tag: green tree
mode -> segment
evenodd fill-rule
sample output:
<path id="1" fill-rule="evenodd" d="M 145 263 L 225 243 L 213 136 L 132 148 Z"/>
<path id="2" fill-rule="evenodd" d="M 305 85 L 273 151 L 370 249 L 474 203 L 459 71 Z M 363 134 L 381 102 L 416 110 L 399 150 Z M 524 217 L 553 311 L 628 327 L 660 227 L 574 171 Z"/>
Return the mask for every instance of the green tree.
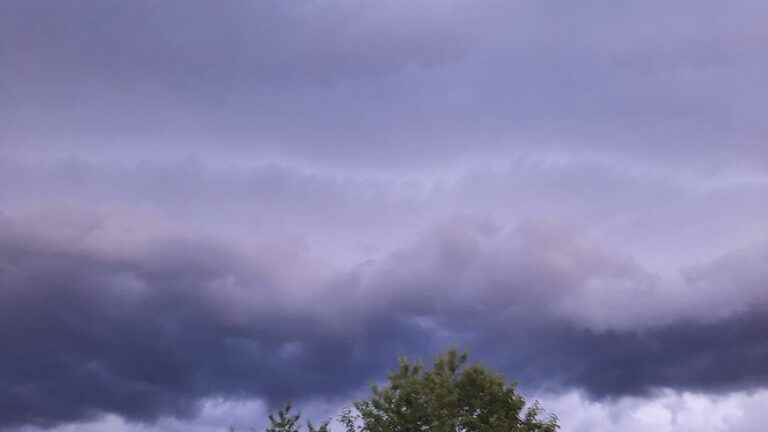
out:
<path id="1" fill-rule="evenodd" d="M 298 432 L 298 422 L 300 418 L 300 414 L 291 414 L 291 404 L 289 403 L 275 414 L 270 414 L 269 417 L 270 425 L 266 428 L 266 432 Z"/>
<path id="2" fill-rule="evenodd" d="M 270 414 L 268 418 L 270 423 L 265 432 L 299 432 L 299 426 L 300 414 L 295 414 L 291 413 L 292 407 L 289 402 L 275 414 Z M 307 428 L 308 432 L 329 432 L 329 422 L 322 422 L 319 427 L 315 427 L 312 422 L 307 421 Z"/>
<path id="3" fill-rule="evenodd" d="M 478 364 L 468 366 L 467 355 L 451 350 L 436 359 L 431 369 L 426 369 L 420 364 L 401 359 L 397 370 L 389 375 L 388 384 L 383 387 L 373 386 L 371 398 L 353 403 L 354 409 L 346 409 L 339 419 L 348 432 L 554 432 L 559 428 L 556 417 L 541 418 L 542 410 L 537 401 L 526 408 L 526 400 L 517 392 L 514 384 L 507 384 L 502 376 L 492 372 Z M 296 432 L 295 426 L 299 416 L 291 417 L 288 411 L 280 412 L 277 417 L 270 416 L 271 425 L 266 432 Z M 309 424 L 310 432 L 328 432 L 328 422 L 316 430 Z"/>

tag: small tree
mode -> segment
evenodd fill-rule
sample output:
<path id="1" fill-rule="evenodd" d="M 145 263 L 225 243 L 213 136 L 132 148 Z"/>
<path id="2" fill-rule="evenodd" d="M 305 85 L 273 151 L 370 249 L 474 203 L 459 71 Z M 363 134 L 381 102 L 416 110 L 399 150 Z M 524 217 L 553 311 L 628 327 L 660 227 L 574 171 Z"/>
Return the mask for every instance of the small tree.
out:
<path id="1" fill-rule="evenodd" d="M 270 414 L 268 417 L 270 423 L 265 432 L 299 432 L 299 426 L 300 414 L 291 414 L 292 407 L 290 403 L 288 403 L 275 414 Z M 309 420 L 307 423 L 307 428 L 308 432 L 329 432 L 329 423 L 328 421 L 321 423 L 319 427 L 315 427 Z"/>
<path id="2" fill-rule="evenodd" d="M 451 350 L 437 358 L 432 369 L 427 371 L 421 364 L 401 359 L 397 370 L 390 374 L 387 385 L 383 389 L 373 385 L 371 398 L 353 403 L 354 409 L 346 409 L 339 419 L 348 432 L 554 432 L 559 428 L 556 417 L 541 418 L 541 408 L 537 401 L 526 408 L 526 400 L 517 393 L 514 384 L 507 384 L 502 376 L 494 373 L 479 364 L 467 366 L 467 355 Z M 280 411 L 277 418 L 270 416 L 271 425 L 266 432 L 297 432 L 295 428 L 299 416 L 291 416 L 289 407 Z M 316 430 L 309 424 L 309 432 L 329 432 L 327 421 Z"/>
<path id="3" fill-rule="evenodd" d="M 269 417 L 270 425 L 266 428 L 266 432 L 298 432 L 298 422 L 300 418 L 300 414 L 291 414 L 291 405 L 289 402 L 275 414 L 270 414 Z"/>

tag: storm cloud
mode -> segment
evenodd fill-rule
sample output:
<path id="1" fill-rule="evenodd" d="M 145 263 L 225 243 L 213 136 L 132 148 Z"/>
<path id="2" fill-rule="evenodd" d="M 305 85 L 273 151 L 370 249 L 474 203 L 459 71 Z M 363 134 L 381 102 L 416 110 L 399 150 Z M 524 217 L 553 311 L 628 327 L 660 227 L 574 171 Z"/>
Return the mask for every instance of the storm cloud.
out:
<path id="1" fill-rule="evenodd" d="M 290 398 L 336 393 L 357 385 L 386 362 L 390 353 L 413 349 L 425 335 L 407 328 L 409 323 L 386 317 L 367 316 L 365 321 L 345 321 L 343 315 L 330 320 L 323 319 L 325 304 L 315 303 L 311 309 L 292 306 L 275 272 L 257 270 L 254 262 L 247 262 L 219 248 L 199 242 L 171 241 L 148 245 L 142 256 L 107 257 L 82 249 L 3 239 L 2 343 L 10 348 L 3 357 L 3 426 L 26 423 L 48 425 L 110 412 L 145 421 L 163 415 L 189 415 L 195 412 L 196 402 L 205 396 L 241 397 L 255 395 L 281 402 Z"/>
<path id="2" fill-rule="evenodd" d="M 630 262 L 615 258 L 540 226 L 522 226 L 505 233 L 481 223 L 453 222 L 433 231 L 407 249 L 396 251 L 382 260 L 336 274 L 321 271 L 304 278 L 286 275 L 303 267 L 301 259 L 283 261 L 283 269 L 256 253 L 238 253 L 198 239 L 155 240 L 119 254 L 105 252 L 118 249 L 93 241 L 101 227 L 92 227 L 79 239 L 56 244 L 19 231 L 12 221 L 5 221 L 2 242 L 2 344 L 11 348 L 3 358 L 3 425 L 33 424 L 50 425 L 114 412 L 128 419 L 147 421 L 165 416 L 193 416 L 204 398 L 227 396 L 231 398 L 258 397 L 273 405 L 294 398 L 341 397 L 381 375 L 391 363 L 391 353 L 425 356 L 456 341 L 475 349 L 480 357 L 524 381 L 529 389 L 581 388 L 598 399 L 647 394 L 660 389 L 717 391 L 760 387 L 765 384 L 767 351 L 764 291 L 750 285 L 761 281 L 766 257 L 763 249 L 749 253 L 754 266 L 740 270 L 734 284 L 726 287 L 742 301 L 724 313 L 722 301 L 686 315 L 688 303 L 660 292 L 643 303 L 640 296 L 653 294 L 655 278 Z M 690 296 L 709 274 L 728 275 L 731 258 L 725 258 L 694 272 L 692 285 L 681 288 Z M 597 322 L 586 305 L 576 313 L 568 306 L 591 296 L 608 315 Z M 620 294 L 592 295 L 595 284 L 609 285 Z"/>
<path id="3" fill-rule="evenodd" d="M 564 431 L 668 429 L 755 431 L 768 381 L 768 158 L 765 121 L 768 9 L 763 1 L 698 2 L 432 1 L 65 1 L 4 1 L 0 7 L 0 429 L 11 431 L 66 430 L 161 431 L 222 429 L 247 406 L 263 421 L 263 411 L 291 399 L 327 415 L 384 376 L 399 354 L 423 359 L 456 345 L 519 382 L 522 390 L 561 409 Z M 707 412 L 721 416 L 704 426 L 691 416 Z M 632 407 L 650 412 L 642 419 L 624 415 Z M 726 421 L 735 405 L 741 413 L 738 422 Z"/>

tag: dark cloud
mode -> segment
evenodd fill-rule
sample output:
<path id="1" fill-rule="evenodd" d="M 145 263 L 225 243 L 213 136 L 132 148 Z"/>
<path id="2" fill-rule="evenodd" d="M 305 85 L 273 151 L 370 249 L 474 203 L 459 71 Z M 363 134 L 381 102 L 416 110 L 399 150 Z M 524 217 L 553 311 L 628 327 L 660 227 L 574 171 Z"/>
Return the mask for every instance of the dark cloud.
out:
<path id="1" fill-rule="evenodd" d="M 395 255 L 382 271 L 372 292 L 391 297 L 393 311 L 408 311 L 473 348 L 491 363 L 498 365 L 529 388 L 548 389 L 579 387 L 594 397 L 648 396 L 660 389 L 692 390 L 714 392 L 766 386 L 768 308 L 762 275 L 766 262 L 765 247 L 757 247 L 727 256 L 687 272 L 692 275 L 684 286 L 660 287 L 658 278 L 627 260 L 605 252 L 552 227 L 522 226 L 500 236 L 479 226 L 479 231 L 451 226 L 415 248 Z M 482 240 L 488 236 L 502 241 L 489 247 Z M 597 296 L 592 291 L 596 285 L 605 285 Z M 703 284 L 715 285 L 715 290 L 703 288 Z"/>
<path id="2" fill-rule="evenodd" d="M 605 2 L 424 0 L 420 1 L 68 1 L 7 0 L 0 4 L 0 347 L 0 428 L 58 425 L 109 414 L 152 423 L 163 416 L 193 417 L 207 400 L 257 399 L 271 404 L 297 398 L 338 400 L 381 376 L 397 354 L 424 356 L 456 343 L 534 390 L 581 391 L 594 401 L 632 395 L 653 401 L 657 391 L 691 390 L 717 394 L 766 387 L 766 221 L 768 217 L 764 110 L 768 8 L 760 1 Z"/>
<path id="3" fill-rule="evenodd" d="M 764 388 L 768 382 L 764 365 L 768 358 L 766 331 L 768 327 L 768 313 L 764 305 L 709 322 L 693 321 L 679 321 L 644 330 L 618 330 L 598 331 L 569 324 L 544 325 L 540 328 L 525 325 L 518 331 L 501 329 L 482 338 L 478 349 L 520 381 L 524 388 L 542 388 L 552 390 L 573 387 L 584 389 L 592 398 L 602 399 L 626 396 L 652 396 L 660 390 L 699 391 L 711 393 Z"/>
<path id="4" fill-rule="evenodd" d="M 295 310 L 281 302 L 269 275 L 245 267 L 226 250 L 200 243 L 174 242 L 151 246 L 146 255 L 135 259 L 110 259 L 83 252 L 23 244 L 4 240 L 0 255 L 2 286 L 0 293 L 1 341 L 7 348 L 0 360 L 1 404 L 0 427 L 28 424 L 48 425 L 85 419 L 104 413 L 116 413 L 131 419 L 148 421 L 166 415 L 189 416 L 196 412 L 197 402 L 204 397 L 220 396 L 230 398 L 259 396 L 271 403 L 315 395 L 337 395 L 358 386 L 388 363 L 392 352 L 408 351 L 423 345 L 424 334 L 396 318 L 371 316 L 346 328 L 346 323 L 318 319 L 315 313 Z"/>
<path id="5" fill-rule="evenodd" d="M 423 357 L 453 343 L 473 348 L 479 356 L 524 382 L 526 388 L 553 389 L 582 388 L 597 398 L 648 394 L 660 388 L 713 391 L 763 387 L 768 357 L 765 306 L 741 309 L 724 317 L 695 316 L 688 319 L 666 318 L 627 330 L 619 313 L 602 328 L 558 308 L 559 303 L 583 296 L 591 281 L 605 277 L 643 281 L 646 276 L 630 262 L 614 258 L 550 228 L 531 225 L 505 231 L 485 223 L 458 223 L 445 225 L 412 247 L 385 259 L 314 283 L 322 289 L 300 291 L 299 297 L 287 297 L 281 270 L 209 242 L 191 240 L 151 241 L 136 255 L 110 256 L 84 244 L 58 244 L 36 240 L 6 223 L 2 240 L 1 343 L 10 348 L 2 358 L 2 425 L 53 425 L 112 412 L 134 420 L 148 421 L 163 416 L 193 416 L 204 397 L 258 397 L 275 404 L 293 398 L 341 397 L 380 376 L 391 364 L 395 354 Z M 638 295 L 637 287 L 630 287 L 624 296 Z M 627 307 L 606 302 L 604 308 Z"/>

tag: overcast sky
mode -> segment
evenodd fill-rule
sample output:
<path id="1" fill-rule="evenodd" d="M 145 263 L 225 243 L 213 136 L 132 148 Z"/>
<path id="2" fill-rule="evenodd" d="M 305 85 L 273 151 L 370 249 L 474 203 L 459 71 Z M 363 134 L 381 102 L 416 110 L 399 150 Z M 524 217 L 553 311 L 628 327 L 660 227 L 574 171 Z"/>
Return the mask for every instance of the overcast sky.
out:
<path id="1" fill-rule="evenodd" d="M 559 415 L 564 432 L 648 431 L 751 432 L 763 430 L 768 393 L 768 95 L 768 1 L 365 0 L 81 1 L 3 0 L 0 4 L 0 424 L 2 432 L 79 431 L 135 432 L 222 431 L 229 426 L 263 425 L 269 409 L 290 399 L 318 418 L 331 416 L 383 377 L 399 355 L 425 359 L 454 345 L 519 382 L 523 393 Z"/>

